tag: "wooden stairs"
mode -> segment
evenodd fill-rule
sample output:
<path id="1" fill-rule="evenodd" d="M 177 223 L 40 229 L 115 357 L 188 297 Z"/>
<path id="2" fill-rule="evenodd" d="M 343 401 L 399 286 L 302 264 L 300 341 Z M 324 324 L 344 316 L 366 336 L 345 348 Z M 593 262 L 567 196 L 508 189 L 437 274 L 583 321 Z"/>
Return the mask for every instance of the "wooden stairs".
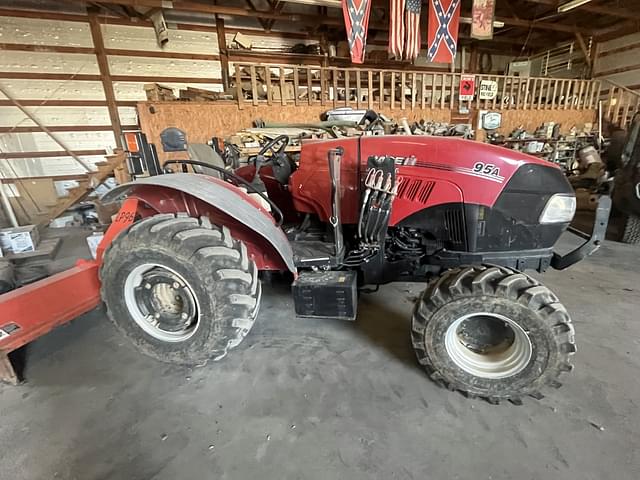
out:
<path id="1" fill-rule="evenodd" d="M 96 163 L 97 170 L 86 174 L 86 179 L 78 180 L 78 186 L 68 190 L 68 196 L 60 198 L 57 203 L 50 207 L 48 211 L 39 217 L 37 224 L 46 224 L 61 215 L 75 204 L 83 200 L 94 191 L 100 185 L 115 174 L 117 179 L 122 169 L 126 168 L 126 156 L 123 150 L 117 149 L 113 155 L 106 156 L 106 161 Z M 120 175 L 121 179 L 125 175 Z"/>

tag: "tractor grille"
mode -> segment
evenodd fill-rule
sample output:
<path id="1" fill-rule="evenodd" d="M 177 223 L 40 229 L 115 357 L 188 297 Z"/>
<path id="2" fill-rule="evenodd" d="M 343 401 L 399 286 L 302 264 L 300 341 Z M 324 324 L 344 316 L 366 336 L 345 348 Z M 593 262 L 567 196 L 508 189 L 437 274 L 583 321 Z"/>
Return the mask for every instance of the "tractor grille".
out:
<path id="1" fill-rule="evenodd" d="M 444 227 L 448 232 L 450 241 L 457 245 L 464 245 L 465 241 L 464 218 L 462 210 L 457 208 L 446 209 L 444 213 Z"/>
<path id="2" fill-rule="evenodd" d="M 412 201 L 417 201 L 423 204 L 426 204 L 435 186 L 435 182 L 409 178 L 405 177 L 399 177 L 398 197 Z"/>

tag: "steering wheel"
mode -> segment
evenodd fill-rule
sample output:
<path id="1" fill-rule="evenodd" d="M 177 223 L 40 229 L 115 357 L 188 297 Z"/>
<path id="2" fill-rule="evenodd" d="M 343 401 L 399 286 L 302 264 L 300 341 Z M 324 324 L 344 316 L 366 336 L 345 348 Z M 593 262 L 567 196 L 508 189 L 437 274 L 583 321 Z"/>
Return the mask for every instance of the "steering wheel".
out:
<path id="1" fill-rule="evenodd" d="M 289 137 L 286 135 L 281 135 L 266 143 L 261 149 L 258 153 L 258 156 L 262 156 L 269 151 L 271 151 L 273 156 L 283 153 L 289 143 Z"/>

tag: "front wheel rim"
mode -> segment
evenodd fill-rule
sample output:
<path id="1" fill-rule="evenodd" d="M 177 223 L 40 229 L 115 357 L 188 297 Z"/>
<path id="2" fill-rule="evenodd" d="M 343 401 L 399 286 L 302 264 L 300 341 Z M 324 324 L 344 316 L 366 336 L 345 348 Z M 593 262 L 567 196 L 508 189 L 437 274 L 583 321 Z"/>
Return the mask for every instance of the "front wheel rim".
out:
<path id="1" fill-rule="evenodd" d="M 530 362 L 533 352 L 531 341 L 527 333 L 521 326 L 511 319 L 501 314 L 484 312 L 479 312 L 460 317 L 447 328 L 445 335 L 445 348 L 452 361 L 464 371 L 477 377 L 489 379 L 500 379 L 514 376 L 521 372 Z M 488 335 L 495 341 L 490 345 L 485 342 L 480 346 L 478 335 L 474 336 L 465 332 L 465 326 L 471 327 L 478 324 L 485 330 L 495 330 Z"/>
<path id="2" fill-rule="evenodd" d="M 192 337 L 198 329 L 200 324 L 200 307 L 192 286 L 179 273 L 165 265 L 153 263 L 146 263 L 137 266 L 126 276 L 124 287 L 124 295 L 125 303 L 129 313 L 136 324 L 147 334 L 160 341 L 172 343 L 182 342 Z"/>

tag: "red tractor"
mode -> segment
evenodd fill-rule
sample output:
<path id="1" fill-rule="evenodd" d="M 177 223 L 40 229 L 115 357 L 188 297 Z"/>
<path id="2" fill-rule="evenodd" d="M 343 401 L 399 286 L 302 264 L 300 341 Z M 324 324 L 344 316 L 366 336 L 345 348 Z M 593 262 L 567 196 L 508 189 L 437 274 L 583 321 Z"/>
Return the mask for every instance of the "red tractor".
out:
<path id="1" fill-rule="evenodd" d="M 117 187 L 106 195 L 105 201 L 127 198 L 105 238 L 99 258 L 102 298 L 116 327 L 145 353 L 163 361 L 198 365 L 211 358 L 220 360 L 249 333 L 258 314 L 261 298 L 260 271 L 286 272 L 292 278 L 296 314 L 308 317 L 355 319 L 359 287 L 397 281 L 425 282 L 426 288 L 415 303 L 410 336 L 419 361 L 431 379 L 448 388 L 495 402 L 507 399 L 517 404 L 524 395 L 537 397 L 545 386 L 557 387 L 559 374 L 572 370 L 571 355 L 576 351 L 573 326 L 566 310 L 552 292 L 522 271 L 566 268 L 597 249 L 606 229 L 610 200 L 605 196 L 600 203 L 593 232 L 583 245 L 563 257 L 554 252 L 554 244 L 570 224 L 575 210 L 574 192 L 558 166 L 511 150 L 454 138 L 411 136 L 365 136 L 304 143 L 297 163 L 284 153 L 288 137 L 279 137 L 268 143 L 249 165 L 232 171 L 195 160 L 167 162 L 165 169 L 179 162 L 205 173 L 166 173 Z"/>

